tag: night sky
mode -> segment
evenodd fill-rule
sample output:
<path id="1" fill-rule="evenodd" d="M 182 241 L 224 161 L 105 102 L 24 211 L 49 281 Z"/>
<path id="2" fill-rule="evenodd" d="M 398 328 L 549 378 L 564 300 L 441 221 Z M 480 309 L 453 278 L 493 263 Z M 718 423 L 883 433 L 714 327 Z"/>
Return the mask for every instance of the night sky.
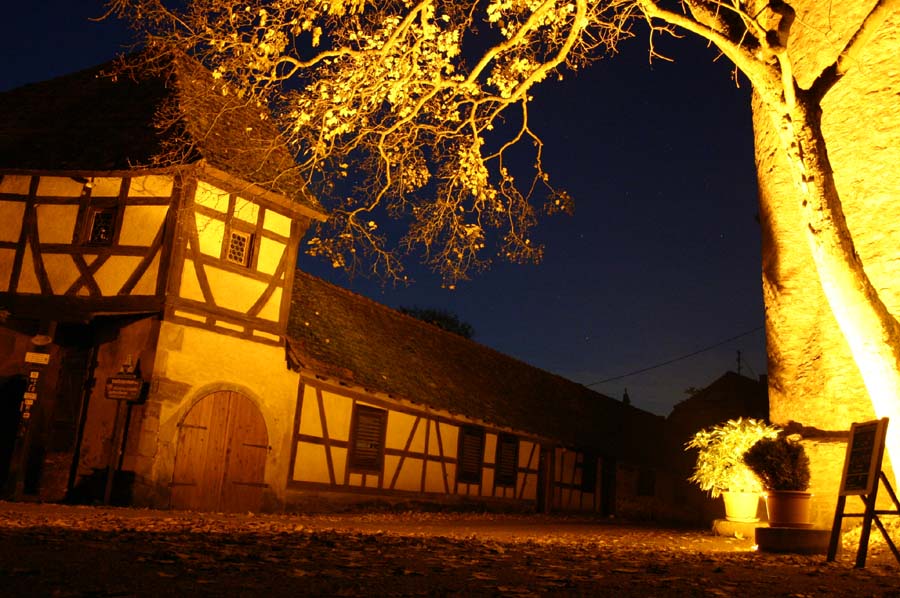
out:
<path id="1" fill-rule="evenodd" d="M 646 32 L 620 46 L 620 54 L 536 91 L 530 120 L 545 142 L 545 165 L 555 185 L 568 190 L 576 200 L 576 215 L 544 218 L 534 237 L 547 246 L 540 266 L 500 263 L 452 291 L 442 289 L 440 279 L 410 263 L 414 284 L 405 288 L 382 287 L 380 282 L 347 276 L 306 255 L 299 267 L 388 305 L 447 309 L 474 327 L 475 341 L 619 399 L 626 387 L 634 405 L 665 416 L 690 387 L 704 387 L 726 371 L 737 369 L 737 351 L 742 351 L 742 373 L 755 377 L 766 372 L 760 269 L 760 241 L 748 85 L 736 89 L 729 64 L 695 39 L 672 40 L 663 47 L 678 62 L 648 61 Z M 90 22 L 103 12 L 101 1 L 44 0 L 16 3 L 4 9 L 5 33 L 0 38 L 0 92 L 111 60 L 131 38 L 120 22 Z M 599 384 L 595 383 L 697 353 L 693 356 L 635 375 Z"/>

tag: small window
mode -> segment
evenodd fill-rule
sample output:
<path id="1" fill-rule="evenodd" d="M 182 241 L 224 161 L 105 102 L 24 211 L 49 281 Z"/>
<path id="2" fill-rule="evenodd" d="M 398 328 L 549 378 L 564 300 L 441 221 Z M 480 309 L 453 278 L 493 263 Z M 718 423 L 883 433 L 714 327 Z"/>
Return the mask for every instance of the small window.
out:
<path id="1" fill-rule="evenodd" d="M 351 424 L 352 430 L 352 436 L 349 454 L 349 465 L 351 470 L 372 473 L 381 473 L 383 466 L 384 445 L 387 419 L 387 411 L 360 405 L 355 405 Z"/>
<path id="2" fill-rule="evenodd" d="M 114 235 L 117 212 L 116 208 L 94 208 L 89 213 L 89 228 L 88 243 L 95 245 L 108 245 L 112 244 Z"/>
<path id="3" fill-rule="evenodd" d="M 518 453 L 518 438 L 513 435 L 499 435 L 497 447 L 495 482 L 497 486 L 515 486 L 517 475 Z"/>
<path id="4" fill-rule="evenodd" d="M 656 472 L 652 469 L 641 468 L 638 475 L 637 486 L 637 496 L 650 497 L 655 496 L 656 478 Z"/>
<path id="5" fill-rule="evenodd" d="M 457 480 L 461 483 L 480 484 L 481 480 L 484 446 L 484 430 L 478 427 L 466 426 L 460 429 L 458 457 Z"/>
<path id="6" fill-rule="evenodd" d="M 226 254 L 227 261 L 244 266 L 248 266 L 250 262 L 250 252 L 252 244 L 253 234 L 232 230 L 229 236 Z"/>

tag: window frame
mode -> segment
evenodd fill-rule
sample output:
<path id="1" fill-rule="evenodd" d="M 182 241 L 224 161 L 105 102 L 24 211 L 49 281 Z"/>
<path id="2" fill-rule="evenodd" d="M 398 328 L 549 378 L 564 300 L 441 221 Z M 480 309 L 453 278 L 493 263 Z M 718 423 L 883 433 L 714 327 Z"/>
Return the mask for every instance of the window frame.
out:
<path id="1" fill-rule="evenodd" d="M 355 404 L 353 407 L 347 459 L 348 471 L 356 473 L 375 474 L 382 474 L 384 466 L 385 444 L 388 415 L 387 410 L 365 405 Z M 360 422 L 361 417 L 365 418 L 378 419 L 377 424 L 378 428 L 375 435 L 371 435 L 371 427 L 367 424 L 362 428 Z M 366 456 L 360 455 L 360 441 L 370 444 L 366 449 L 370 452 L 373 448 L 378 455 L 373 458 Z M 361 428 L 369 436 L 360 439 Z"/>
<path id="2" fill-rule="evenodd" d="M 222 259 L 228 263 L 247 268 L 251 268 L 254 251 L 255 234 L 235 227 L 229 226 L 223 243 L 222 254 Z M 233 242 L 236 237 L 245 239 L 245 243 L 243 261 L 233 259 L 231 250 L 233 245 Z"/>
<path id="3" fill-rule="evenodd" d="M 458 483 L 473 484 L 481 484 L 483 476 L 485 440 L 486 435 L 483 427 L 466 425 L 459 428 L 459 437 L 457 451 L 457 460 L 456 477 Z M 477 473 L 467 468 L 471 463 L 469 455 L 474 450 L 478 457 Z M 477 442 L 477 448 L 473 445 Z"/>
<path id="4" fill-rule="evenodd" d="M 106 247 L 114 245 L 117 239 L 120 226 L 119 217 L 120 213 L 119 206 L 112 204 L 101 204 L 97 205 L 89 205 L 84 212 L 82 232 L 82 245 L 97 247 Z M 99 240 L 94 238 L 94 228 L 97 217 L 103 215 L 109 215 L 110 219 L 110 229 L 108 238 Z"/>

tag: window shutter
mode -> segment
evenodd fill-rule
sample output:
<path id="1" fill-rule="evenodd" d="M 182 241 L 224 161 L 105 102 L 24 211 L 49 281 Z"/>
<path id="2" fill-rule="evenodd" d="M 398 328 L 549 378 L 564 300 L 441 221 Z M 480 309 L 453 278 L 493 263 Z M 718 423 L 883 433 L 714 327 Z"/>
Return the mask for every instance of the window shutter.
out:
<path id="1" fill-rule="evenodd" d="M 497 486 L 515 486 L 517 474 L 518 456 L 518 438 L 514 436 L 504 434 L 499 436 L 497 448 L 495 482 Z"/>
<path id="2" fill-rule="evenodd" d="M 387 412 L 383 410 L 357 405 L 354 410 L 353 433 L 350 454 L 350 468 L 356 470 L 381 473 L 382 468 Z"/>
<path id="3" fill-rule="evenodd" d="M 598 459 L 597 455 L 591 452 L 585 452 L 582 457 L 581 468 L 581 492 L 592 493 L 596 491 L 597 481 L 597 473 Z"/>
<path id="4" fill-rule="evenodd" d="M 460 483 L 480 484 L 483 459 L 484 439 L 484 432 L 482 428 L 468 426 L 460 428 L 460 438 L 458 456 L 458 469 L 457 478 Z"/>

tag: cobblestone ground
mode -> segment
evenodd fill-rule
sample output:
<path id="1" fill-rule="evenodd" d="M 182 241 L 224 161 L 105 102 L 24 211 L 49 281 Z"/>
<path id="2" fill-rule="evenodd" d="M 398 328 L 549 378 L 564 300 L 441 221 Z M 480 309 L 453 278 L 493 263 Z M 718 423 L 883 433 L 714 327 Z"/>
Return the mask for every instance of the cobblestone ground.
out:
<path id="1" fill-rule="evenodd" d="M 617 597 L 726 596 L 747 597 L 900 596 L 900 568 L 889 552 L 874 545 L 866 569 L 854 569 L 850 553 L 830 564 L 821 556 L 775 555 L 752 552 L 752 539 L 717 537 L 702 531 L 665 529 L 604 521 L 553 517 L 406 513 L 317 516 L 257 515 L 226 515 L 0 502 L 0 595 L 9 596 L 431 596 L 613 596 Z"/>

